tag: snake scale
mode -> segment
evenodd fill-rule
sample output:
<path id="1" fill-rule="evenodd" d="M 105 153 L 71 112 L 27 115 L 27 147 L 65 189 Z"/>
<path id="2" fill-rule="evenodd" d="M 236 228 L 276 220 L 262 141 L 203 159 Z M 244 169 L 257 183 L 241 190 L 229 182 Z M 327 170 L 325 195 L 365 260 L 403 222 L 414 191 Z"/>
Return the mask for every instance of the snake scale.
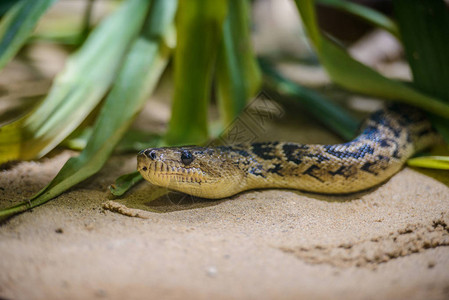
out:
<path id="1" fill-rule="evenodd" d="M 375 112 L 365 121 L 360 134 L 350 142 L 332 145 L 300 144 L 289 142 L 268 142 L 245 145 L 236 145 L 209 147 L 197 147 L 193 146 L 179 147 L 153 148 L 142 150 L 138 155 L 137 167 L 144 179 L 153 184 L 203 198 L 225 198 L 246 190 L 268 188 L 284 188 L 328 194 L 344 194 L 364 190 L 382 183 L 401 169 L 405 161 L 415 153 L 435 143 L 437 136 L 430 123 L 422 112 L 409 106 L 397 105 L 390 105 L 385 108 Z"/>

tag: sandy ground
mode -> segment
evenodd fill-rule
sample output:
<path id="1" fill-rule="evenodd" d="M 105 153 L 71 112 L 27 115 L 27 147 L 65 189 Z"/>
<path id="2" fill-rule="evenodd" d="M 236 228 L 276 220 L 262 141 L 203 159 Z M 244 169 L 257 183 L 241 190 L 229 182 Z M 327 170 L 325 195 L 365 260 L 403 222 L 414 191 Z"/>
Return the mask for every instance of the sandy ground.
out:
<path id="1" fill-rule="evenodd" d="M 1 224 L 0 232 L 0 297 L 8 299 L 81 299 L 92 298 L 125 299 L 207 299 L 213 298 L 254 299 L 416 299 L 449 299 L 449 180 L 445 172 L 421 172 L 407 167 L 383 185 L 365 192 L 347 196 L 326 196 L 289 190 L 250 191 L 231 198 L 218 201 L 201 200 L 174 194 L 158 197 L 161 192 L 147 183 L 142 183 L 120 199 L 113 199 L 106 188 L 116 177 L 135 168 L 135 155 L 113 156 L 99 174 L 47 204 L 15 217 Z M 50 181 L 57 171 L 73 152 L 63 151 L 36 162 L 22 162 L 9 166 L 0 172 L 0 204 L 4 206 L 27 198 Z M 336 142 L 336 138 L 305 118 L 286 114 L 266 129 L 265 138 L 293 139 L 302 142 Z M 136 217 L 130 217 L 105 209 L 111 205 L 126 205 Z M 139 121 L 145 123 L 145 110 Z"/>

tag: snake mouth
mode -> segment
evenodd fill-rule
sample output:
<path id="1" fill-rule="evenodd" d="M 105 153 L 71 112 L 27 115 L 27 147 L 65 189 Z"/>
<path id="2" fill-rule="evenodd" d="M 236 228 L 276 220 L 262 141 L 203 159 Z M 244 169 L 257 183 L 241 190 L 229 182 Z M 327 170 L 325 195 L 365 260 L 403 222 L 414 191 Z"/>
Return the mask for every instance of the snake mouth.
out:
<path id="1" fill-rule="evenodd" d="M 138 169 L 141 174 L 146 178 L 151 181 L 162 181 L 168 183 L 199 183 L 199 184 L 207 182 L 206 176 L 207 174 L 198 168 L 192 167 L 187 168 L 175 162 L 167 163 L 159 161 L 155 161 L 147 164 L 139 164 Z"/>

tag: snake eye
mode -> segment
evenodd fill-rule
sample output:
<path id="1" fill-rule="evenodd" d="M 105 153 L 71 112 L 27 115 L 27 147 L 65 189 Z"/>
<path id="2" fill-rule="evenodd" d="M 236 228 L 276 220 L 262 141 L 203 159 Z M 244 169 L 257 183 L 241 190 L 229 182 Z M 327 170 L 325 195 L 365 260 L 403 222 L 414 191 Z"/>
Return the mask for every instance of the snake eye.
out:
<path id="1" fill-rule="evenodd" d="M 147 149 L 143 151 L 144 155 L 153 160 L 156 160 L 157 156 L 156 155 L 156 151 L 148 149 Z"/>
<path id="2" fill-rule="evenodd" d="M 181 153 L 181 160 L 183 164 L 187 166 L 188 165 L 192 162 L 194 158 L 191 152 L 187 150 L 183 150 Z"/>

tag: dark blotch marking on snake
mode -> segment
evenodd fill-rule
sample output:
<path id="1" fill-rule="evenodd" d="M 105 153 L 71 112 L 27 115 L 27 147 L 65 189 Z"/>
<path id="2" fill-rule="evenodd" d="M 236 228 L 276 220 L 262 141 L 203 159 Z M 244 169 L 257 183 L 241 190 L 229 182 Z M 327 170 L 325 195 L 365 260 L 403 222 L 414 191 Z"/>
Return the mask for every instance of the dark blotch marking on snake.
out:
<path id="1" fill-rule="evenodd" d="M 402 105 L 395 104 L 391 104 L 388 109 L 389 111 L 394 113 L 398 116 L 397 120 L 401 127 L 406 127 L 414 123 L 417 123 L 422 122 L 426 120 L 426 115 L 422 113 L 416 113 L 418 112 L 414 109 L 410 107 Z"/>
<path id="2" fill-rule="evenodd" d="M 379 143 L 381 147 L 390 147 L 394 148 L 392 155 L 393 158 L 400 159 L 401 157 L 399 154 L 399 145 L 397 141 L 395 140 L 386 138 L 386 139 L 381 140 Z"/>
<path id="3" fill-rule="evenodd" d="M 334 176 L 337 175 L 344 176 L 342 177 L 348 178 L 354 174 L 354 172 L 350 169 L 351 168 L 346 166 L 342 166 L 335 171 L 328 171 L 328 173 Z"/>
<path id="4" fill-rule="evenodd" d="M 374 124 L 379 124 L 391 131 L 395 136 L 395 137 L 399 137 L 401 130 L 401 129 L 396 126 L 393 126 L 389 120 L 390 119 L 385 116 L 385 112 L 383 111 L 379 111 L 374 113 L 370 119 L 370 121 L 376 123 Z"/>
<path id="5" fill-rule="evenodd" d="M 313 173 L 317 170 L 321 170 L 320 169 L 318 166 L 314 165 L 313 165 L 311 166 L 307 169 L 307 170 L 303 172 L 304 175 L 308 175 L 316 179 L 321 182 L 325 182 L 320 178 L 319 178 L 317 174 L 315 174 Z"/>
<path id="6" fill-rule="evenodd" d="M 279 175 L 279 176 L 283 176 L 283 173 L 282 175 L 281 171 L 283 168 L 281 164 L 279 163 L 275 163 L 277 164 L 274 164 L 272 168 L 267 169 L 267 173 L 268 172 Z"/>
<path id="7" fill-rule="evenodd" d="M 287 161 L 292 162 L 298 165 L 302 162 L 302 150 L 307 150 L 309 147 L 306 145 L 302 145 L 289 143 L 285 143 L 282 147 L 284 155 L 285 155 Z"/>
<path id="8" fill-rule="evenodd" d="M 271 143 L 253 143 L 252 146 L 252 152 L 258 156 L 259 157 L 265 160 L 271 160 L 277 157 L 275 154 L 276 152 L 276 146 L 279 142 L 273 142 Z"/>
<path id="9" fill-rule="evenodd" d="M 250 155 L 247 151 L 236 146 L 219 146 L 216 148 L 223 152 L 233 152 L 244 157 L 249 157 Z"/>
<path id="10" fill-rule="evenodd" d="M 377 127 L 370 125 L 369 127 L 368 125 L 362 133 L 362 136 L 366 136 L 368 138 L 375 138 L 379 133 L 379 131 Z M 360 139 L 359 137 L 358 139 Z"/>
<path id="11" fill-rule="evenodd" d="M 383 167 L 378 167 L 383 170 L 384 170 L 388 168 L 388 164 L 390 160 L 390 158 L 385 156 L 379 155 L 375 158 L 378 158 L 374 161 L 369 161 L 363 164 L 363 166 L 361 167 L 361 171 L 362 170 L 377 176 L 378 174 L 379 173 L 372 170 L 371 171 L 371 167 L 376 165 L 380 165 L 385 162 L 385 166 Z"/>

